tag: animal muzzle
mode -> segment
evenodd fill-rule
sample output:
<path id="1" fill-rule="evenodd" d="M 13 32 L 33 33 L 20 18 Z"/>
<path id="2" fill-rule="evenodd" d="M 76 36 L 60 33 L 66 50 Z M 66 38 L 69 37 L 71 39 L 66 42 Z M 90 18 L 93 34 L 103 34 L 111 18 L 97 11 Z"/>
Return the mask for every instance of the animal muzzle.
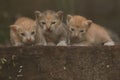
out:
<path id="1" fill-rule="evenodd" d="M 47 28 L 46 31 L 51 32 L 52 32 L 51 28 Z"/>
<path id="2" fill-rule="evenodd" d="M 31 42 L 33 40 L 31 38 L 27 38 L 27 42 Z"/>
<path id="3" fill-rule="evenodd" d="M 78 39 L 78 36 L 75 36 L 72 38 L 77 39 Z"/>
<path id="4" fill-rule="evenodd" d="M 34 42 L 35 41 L 30 38 L 26 39 L 26 40 L 25 44 L 28 45 L 30 45 L 34 43 Z"/>
<path id="5" fill-rule="evenodd" d="M 79 33 L 78 35 L 77 33 L 72 36 L 77 39 L 79 35 Z"/>

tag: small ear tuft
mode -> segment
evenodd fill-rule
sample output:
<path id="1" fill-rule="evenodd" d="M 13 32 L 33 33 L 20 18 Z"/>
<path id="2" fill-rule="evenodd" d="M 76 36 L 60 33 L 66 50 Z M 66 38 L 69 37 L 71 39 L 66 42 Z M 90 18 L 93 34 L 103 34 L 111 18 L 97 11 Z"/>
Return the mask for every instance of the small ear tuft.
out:
<path id="1" fill-rule="evenodd" d="M 41 12 L 37 10 L 38 11 L 33 12 L 36 14 L 40 14 Z"/>
<path id="2" fill-rule="evenodd" d="M 39 11 L 35 11 L 34 13 L 36 17 L 37 18 L 41 16 L 41 12 Z"/>
<path id="3" fill-rule="evenodd" d="M 63 15 L 63 11 L 59 11 L 58 10 L 57 15 Z"/>
<path id="4" fill-rule="evenodd" d="M 73 16 L 71 15 L 67 15 L 67 22 L 69 22 Z"/>
<path id="5" fill-rule="evenodd" d="M 83 25 L 86 26 L 90 27 L 93 22 L 91 21 L 93 20 L 86 20 Z"/>
<path id="6" fill-rule="evenodd" d="M 56 13 L 58 17 L 62 20 L 63 20 L 63 11 L 59 11 Z"/>
<path id="7" fill-rule="evenodd" d="M 88 22 L 87 20 L 88 26 L 92 26 L 90 25 L 94 22 L 92 20 L 88 20 Z"/>
<path id="8" fill-rule="evenodd" d="M 17 31 L 17 25 L 10 25 L 10 29 L 14 31 Z"/>

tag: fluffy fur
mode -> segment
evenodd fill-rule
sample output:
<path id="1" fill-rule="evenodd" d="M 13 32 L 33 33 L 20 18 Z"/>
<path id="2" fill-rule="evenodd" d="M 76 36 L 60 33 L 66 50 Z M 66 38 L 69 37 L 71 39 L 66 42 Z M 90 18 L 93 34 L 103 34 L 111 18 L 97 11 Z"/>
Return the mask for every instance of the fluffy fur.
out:
<path id="1" fill-rule="evenodd" d="M 67 18 L 67 24 L 69 29 L 70 35 L 70 42 L 71 44 L 77 46 L 75 45 L 80 46 L 85 46 L 100 45 L 106 45 L 110 46 L 114 45 L 114 41 L 113 41 L 107 31 L 108 30 L 106 30 L 101 26 L 94 23 L 90 20 L 89 20 L 84 17 L 78 15 L 72 16 L 73 15 L 68 15 Z"/>
<path id="2" fill-rule="evenodd" d="M 23 17 L 22 17 L 17 20 L 16 21 L 13 25 L 10 25 L 10 36 L 11 44 L 14 46 L 29 45 L 33 44 L 34 43 L 35 43 L 36 30 L 35 25 L 35 21 L 29 18 Z"/>
<path id="3" fill-rule="evenodd" d="M 37 25 L 38 28 L 42 29 L 43 34 L 47 43 L 48 46 L 50 44 L 54 45 L 61 46 L 66 46 L 67 44 L 67 36 L 66 25 L 62 22 L 63 18 L 63 12 L 61 11 L 56 12 L 49 10 L 44 12 L 43 13 L 39 11 L 37 11 L 35 12 Z"/>

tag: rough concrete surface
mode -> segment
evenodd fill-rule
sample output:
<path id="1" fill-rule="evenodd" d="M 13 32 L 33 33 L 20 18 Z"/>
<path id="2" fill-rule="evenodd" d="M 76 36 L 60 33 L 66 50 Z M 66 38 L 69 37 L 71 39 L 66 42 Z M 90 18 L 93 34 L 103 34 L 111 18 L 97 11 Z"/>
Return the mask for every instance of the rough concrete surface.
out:
<path id="1" fill-rule="evenodd" d="M 120 80 L 120 46 L 108 47 L 101 47 L 103 46 L 97 47 L 48 47 L 37 46 L 35 47 L 17 47 L 19 48 L 12 47 L 4 48 L 0 48 L 0 80 Z"/>

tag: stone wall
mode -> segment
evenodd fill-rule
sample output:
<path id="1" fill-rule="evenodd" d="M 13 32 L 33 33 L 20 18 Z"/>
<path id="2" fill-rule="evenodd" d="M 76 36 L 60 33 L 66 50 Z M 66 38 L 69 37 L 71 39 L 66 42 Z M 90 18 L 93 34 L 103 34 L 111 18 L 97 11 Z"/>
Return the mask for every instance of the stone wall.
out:
<path id="1" fill-rule="evenodd" d="M 0 80 L 120 80 L 120 46 L 110 47 L 42 47 L 36 46 L 38 47 L 31 47 L 7 48 L 0 48 Z"/>

